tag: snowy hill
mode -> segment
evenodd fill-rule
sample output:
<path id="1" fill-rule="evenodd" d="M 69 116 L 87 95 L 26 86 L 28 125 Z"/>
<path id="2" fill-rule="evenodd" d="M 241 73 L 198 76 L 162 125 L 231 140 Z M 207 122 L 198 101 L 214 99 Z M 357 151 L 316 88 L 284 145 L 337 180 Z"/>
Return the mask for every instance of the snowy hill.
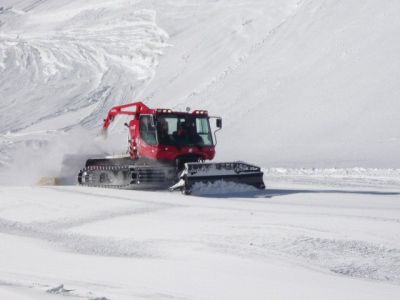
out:
<path id="1" fill-rule="evenodd" d="M 179 29 L 171 29 L 160 20 L 160 25 L 172 35 L 170 43 L 177 46 L 168 49 L 157 70 L 157 75 L 145 92 L 156 104 L 157 99 L 166 99 L 170 105 L 176 104 L 206 107 L 211 111 L 224 116 L 226 120 L 219 151 L 230 158 L 251 156 L 264 165 L 398 167 L 400 163 L 399 147 L 400 109 L 400 41 L 397 37 L 400 32 L 400 22 L 397 16 L 400 10 L 400 4 L 394 1 L 352 1 L 256 1 L 252 3 L 240 1 L 219 2 L 206 7 L 199 5 L 199 12 L 187 22 L 183 21 Z M 236 153 L 225 148 L 238 149 Z"/>
<path id="2" fill-rule="evenodd" d="M 13 167 L 28 164 L 26 153 L 35 158 L 34 170 L 51 156 L 53 165 L 59 165 L 63 154 L 82 151 L 82 136 L 89 140 L 97 135 L 104 115 L 111 106 L 140 99 L 155 107 L 159 106 L 183 109 L 187 107 L 208 109 L 211 113 L 224 117 L 224 129 L 220 134 L 217 160 L 249 159 L 264 166 L 315 167 L 400 167 L 399 109 L 400 51 L 398 11 L 400 6 L 397 2 L 364 1 L 361 5 L 358 1 L 268 1 L 116 1 L 112 6 L 106 1 L 54 1 L 17 1 L 5 0 L 0 9 L 0 96 L 3 104 L 0 108 L 0 163 Z M 99 141 L 97 146 L 112 152 L 123 152 L 127 145 L 121 119 L 114 127 L 114 132 L 121 134 L 112 142 Z M 52 173 L 58 170 L 41 170 Z"/>

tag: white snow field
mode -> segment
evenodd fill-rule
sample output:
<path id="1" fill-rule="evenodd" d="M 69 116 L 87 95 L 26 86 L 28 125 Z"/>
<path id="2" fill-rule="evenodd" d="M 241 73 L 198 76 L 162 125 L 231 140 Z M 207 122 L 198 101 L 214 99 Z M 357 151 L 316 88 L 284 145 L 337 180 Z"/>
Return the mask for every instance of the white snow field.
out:
<path id="1" fill-rule="evenodd" d="M 264 0 L 151 0 L 0 0 L 0 299 L 88 299 L 92 300 L 129 299 L 398 299 L 400 294 L 400 76 L 400 2 L 393 0 Z M 243 160 L 262 166 L 266 191 L 225 184 L 197 186 L 192 197 L 162 191 L 146 192 L 60 186 L 40 187 L 35 185 L 41 176 L 60 176 L 64 154 L 122 154 L 127 148 L 123 117 L 114 123 L 106 140 L 99 136 L 102 121 L 111 106 L 141 100 L 152 107 L 205 109 L 224 118 L 223 130 L 218 133 L 217 161 Z"/>
<path id="2" fill-rule="evenodd" d="M 271 184 L 266 191 L 236 191 L 235 195 L 221 194 L 218 188 L 202 189 L 207 193 L 190 196 L 166 192 L 145 192 L 73 187 L 0 187 L 0 258 L 0 294 L 18 290 L 23 297 L 29 290 L 31 299 L 42 299 L 36 292 L 54 296 L 59 295 L 90 299 L 397 299 L 400 292 L 400 205 L 399 172 L 386 176 L 369 174 L 328 176 L 314 173 L 313 178 L 325 183 L 325 187 L 316 188 L 316 183 L 300 183 L 300 172 L 272 170 L 265 180 Z"/>

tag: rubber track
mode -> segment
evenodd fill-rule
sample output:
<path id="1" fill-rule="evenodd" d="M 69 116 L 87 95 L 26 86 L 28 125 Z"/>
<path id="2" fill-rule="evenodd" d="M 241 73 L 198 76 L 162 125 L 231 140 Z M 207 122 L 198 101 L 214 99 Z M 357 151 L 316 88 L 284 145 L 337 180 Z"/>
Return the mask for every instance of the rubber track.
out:
<path id="1" fill-rule="evenodd" d="M 117 185 L 98 183 L 89 182 L 89 183 L 86 182 L 82 183 L 82 182 L 79 178 L 85 172 L 89 173 L 95 171 L 93 172 L 100 171 L 124 171 L 122 170 L 129 171 L 130 167 L 131 166 L 125 165 L 127 166 L 116 165 L 112 166 L 91 166 L 83 168 L 79 173 L 78 178 L 78 180 L 79 184 L 83 186 L 96 187 L 104 188 L 121 189 L 129 189 L 135 187 L 137 187 L 137 184 L 133 184 L 129 183 L 130 184 Z M 130 177 L 131 179 L 131 175 L 130 173 Z"/>

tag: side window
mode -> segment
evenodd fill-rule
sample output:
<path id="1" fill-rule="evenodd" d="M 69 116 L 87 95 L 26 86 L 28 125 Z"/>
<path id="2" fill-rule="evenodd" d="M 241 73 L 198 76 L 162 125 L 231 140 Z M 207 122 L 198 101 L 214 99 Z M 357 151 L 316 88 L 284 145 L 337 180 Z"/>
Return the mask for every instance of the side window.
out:
<path id="1" fill-rule="evenodd" d="M 154 126 L 152 126 L 150 116 L 141 116 L 140 119 L 140 134 L 143 140 L 149 145 L 156 145 L 157 143 L 156 134 L 156 130 Z"/>
<path id="2" fill-rule="evenodd" d="M 211 145 L 213 144 L 211 132 L 209 125 L 208 119 L 204 118 L 196 118 L 196 123 L 197 133 L 202 139 L 204 143 L 204 145 Z"/>

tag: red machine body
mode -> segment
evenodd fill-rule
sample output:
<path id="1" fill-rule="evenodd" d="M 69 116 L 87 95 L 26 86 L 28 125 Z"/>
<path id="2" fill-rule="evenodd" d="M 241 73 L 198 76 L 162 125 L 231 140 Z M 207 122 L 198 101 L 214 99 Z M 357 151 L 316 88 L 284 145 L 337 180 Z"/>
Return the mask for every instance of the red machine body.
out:
<path id="1" fill-rule="evenodd" d="M 130 189 L 151 189 L 168 188 L 172 190 L 179 189 L 186 194 L 190 194 L 195 184 L 207 184 L 219 181 L 225 181 L 249 185 L 259 189 L 264 189 L 263 173 L 259 167 L 239 161 L 232 162 L 208 163 L 203 161 L 213 159 L 215 155 L 215 143 L 210 125 L 208 112 L 204 110 L 196 110 L 192 112 L 177 112 L 170 109 L 151 109 L 141 102 L 112 107 L 103 123 L 103 131 L 105 133 L 117 115 L 127 115 L 133 117 L 126 125 L 129 130 L 129 155 L 118 157 L 91 158 L 87 160 L 85 166 L 78 174 L 78 183 L 85 186 Z M 221 118 L 216 118 L 216 130 L 223 128 Z"/>
<path id="2" fill-rule="evenodd" d="M 117 115 L 131 115 L 132 118 L 127 125 L 129 129 L 130 138 L 129 153 L 132 160 L 140 158 L 146 158 L 159 161 L 166 161 L 171 162 L 184 157 L 185 162 L 190 161 L 212 160 L 215 155 L 215 147 L 210 128 L 208 112 L 201 110 L 196 110 L 192 112 L 176 112 L 169 109 L 151 109 L 141 102 L 133 103 L 114 107 L 110 110 L 103 124 L 103 131 L 107 131 L 111 123 Z M 180 123 L 187 123 L 188 119 L 197 129 L 197 133 L 203 136 L 201 143 L 184 142 L 180 143 L 179 138 Z M 168 140 L 164 141 L 160 139 L 162 122 L 169 124 Z M 148 132 L 154 132 L 154 137 L 148 138 Z M 153 127 L 147 131 L 143 128 L 147 126 Z M 202 128 L 203 133 L 199 131 L 200 124 Z"/>

